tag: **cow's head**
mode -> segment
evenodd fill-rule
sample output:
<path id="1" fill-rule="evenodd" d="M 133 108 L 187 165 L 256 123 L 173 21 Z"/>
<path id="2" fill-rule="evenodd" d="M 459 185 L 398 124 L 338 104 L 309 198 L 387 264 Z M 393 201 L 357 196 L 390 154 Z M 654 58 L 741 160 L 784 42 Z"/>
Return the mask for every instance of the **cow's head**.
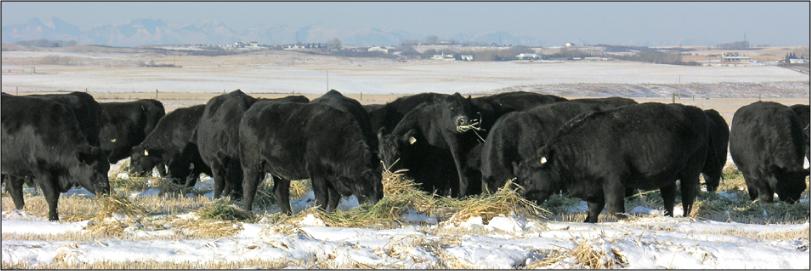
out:
<path id="1" fill-rule="evenodd" d="M 778 170 L 777 178 L 778 178 L 776 191 L 781 201 L 784 201 L 789 203 L 793 203 L 799 200 L 803 191 L 804 191 L 806 187 L 805 179 L 809 175 L 809 171 L 804 169 L 799 171 L 790 172 L 786 172 Z"/>
<path id="2" fill-rule="evenodd" d="M 409 160 L 409 157 L 413 151 L 414 145 L 420 143 L 418 137 L 416 130 L 410 129 L 401 135 L 389 134 L 385 136 L 385 128 L 380 128 L 377 134 L 379 143 L 378 146 L 380 158 L 387 169 L 392 170 L 403 168 L 403 161 Z"/>
<path id="3" fill-rule="evenodd" d="M 353 182 L 352 190 L 352 194 L 356 195 L 360 203 L 367 202 L 373 204 L 379 201 L 383 197 L 382 174 L 382 170 L 379 165 L 381 164 L 378 162 L 375 168 L 364 170 L 360 175 L 358 180 Z"/>
<path id="4" fill-rule="evenodd" d="M 544 202 L 550 196 L 560 190 L 561 179 L 558 167 L 559 162 L 556 158 L 553 152 L 545 147 L 542 147 L 532 158 L 513 164 L 513 172 L 516 177 L 515 183 L 523 188 L 523 194 L 525 198 L 536 201 L 539 204 Z M 504 182 L 497 184 L 502 186 Z"/>
<path id="5" fill-rule="evenodd" d="M 139 176 L 147 175 L 149 171 L 161 162 L 162 162 L 161 154 L 159 150 L 154 149 L 150 149 L 142 145 L 138 145 L 132 148 L 130 159 L 130 166 L 129 173 L 134 175 Z"/>
<path id="6" fill-rule="evenodd" d="M 446 120 L 444 128 L 459 133 L 467 132 L 472 129 L 478 128 L 478 120 L 474 112 L 470 97 L 466 98 L 462 97 L 459 93 L 455 93 L 438 101 L 436 105 L 441 111 L 441 119 Z"/>
<path id="7" fill-rule="evenodd" d="M 77 165 L 71 168 L 71 173 L 77 180 L 80 185 L 92 192 L 98 194 L 108 194 L 110 191 L 109 181 L 107 175 L 109 168 L 109 164 L 106 153 L 97 147 L 88 145 L 77 147 L 77 157 L 78 161 Z"/>

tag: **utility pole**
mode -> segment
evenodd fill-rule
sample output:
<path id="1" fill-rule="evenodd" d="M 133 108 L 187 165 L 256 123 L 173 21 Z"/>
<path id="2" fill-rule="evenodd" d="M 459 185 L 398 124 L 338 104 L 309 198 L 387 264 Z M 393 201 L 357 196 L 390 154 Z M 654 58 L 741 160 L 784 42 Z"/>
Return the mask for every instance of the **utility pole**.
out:
<path id="1" fill-rule="evenodd" d="M 329 72 L 330 71 L 326 70 L 326 91 L 329 91 L 330 90 L 329 85 Z"/>

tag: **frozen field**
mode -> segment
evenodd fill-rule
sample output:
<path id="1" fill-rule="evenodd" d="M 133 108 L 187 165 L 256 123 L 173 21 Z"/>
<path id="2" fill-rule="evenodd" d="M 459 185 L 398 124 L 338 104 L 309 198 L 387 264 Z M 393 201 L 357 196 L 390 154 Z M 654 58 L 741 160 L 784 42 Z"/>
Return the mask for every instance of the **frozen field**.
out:
<path id="1" fill-rule="evenodd" d="M 585 203 L 578 200 L 564 200 L 540 206 L 554 212 L 544 219 L 512 214 L 499 214 L 484 222 L 481 215 L 458 221 L 430 216 L 411 210 L 404 212 L 399 226 L 344 227 L 331 225 L 311 213 L 289 220 L 279 220 L 275 205 L 264 210 L 257 219 L 249 221 L 209 220 L 200 217 L 201 207 L 211 204 L 210 198 L 211 178 L 205 178 L 185 197 L 160 196 L 160 188 L 115 188 L 150 211 L 139 218 L 117 212 L 103 220 L 121 226 L 119 235 L 104 235 L 88 224 L 97 223 L 93 219 L 77 218 L 83 212 L 93 212 L 93 199 L 82 190 L 75 190 L 60 199 L 61 222 L 45 222 L 44 200 L 39 196 L 27 195 L 26 211 L 14 211 L 9 196 L 3 194 L 2 235 L 2 267 L 63 268 L 432 268 L 781 268 L 809 269 L 809 251 L 808 192 L 804 193 L 800 203 L 793 205 L 778 203 L 768 206 L 749 203 L 740 180 L 725 180 L 717 196 L 701 193 L 695 214 L 684 217 L 677 203 L 675 219 L 662 216 L 661 203 L 657 203 L 658 195 L 627 201 L 626 208 L 635 217 L 622 221 L 603 217 L 604 222 L 597 224 L 578 223 L 584 218 Z M 305 192 L 292 203 L 295 212 L 304 212 L 314 201 L 312 192 Z M 358 205 L 352 196 L 343 200 L 339 208 L 345 211 Z M 737 206 L 726 209 L 711 206 L 720 202 Z M 126 174 L 120 173 L 115 178 L 128 180 Z M 190 225 L 210 225 L 201 230 Z"/>
<path id="2" fill-rule="evenodd" d="M 19 87 L 21 91 L 50 90 L 88 90 L 100 92 L 165 91 L 196 92 L 218 92 L 240 88 L 249 92 L 277 92 L 318 93 L 329 87 L 349 93 L 383 94 L 423 92 L 428 91 L 450 93 L 454 92 L 477 93 L 512 87 L 542 85 L 561 90 L 577 89 L 581 84 L 622 84 L 627 85 L 656 84 L 675 85 L 675 89 L 689 89 L 691 84 L 715 84 L 724 83 L 747 84 L 777 84 L 769 87 L 793 90 L 790 94 L 795 96 L 808 92 L 808 75 L 774 66 L 720 67 L 704 67 L 650 64 L 620 61 L 543 63 L 539 62 L 474 62 L 418 60 L 403 62 L 386 59 L 364 58 L 346 58 L 277 51 L 272 51 L 226 56 L 177 56 L 131 51 L 118 52 L 108 50 L 104 52 L 24 51 L 3 51 L 3 91 L 13 91 Z M 175 64 L 181 68 L 140 67 L 139 64 L 151 61 L 161 64 Z M 662 95 L 654 91 L 645 95 Z"/>

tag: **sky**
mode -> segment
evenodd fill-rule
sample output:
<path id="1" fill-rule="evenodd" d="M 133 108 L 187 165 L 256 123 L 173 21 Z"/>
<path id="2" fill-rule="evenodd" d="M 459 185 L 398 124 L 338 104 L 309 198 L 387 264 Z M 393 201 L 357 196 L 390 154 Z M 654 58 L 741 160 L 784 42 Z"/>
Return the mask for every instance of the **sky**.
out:
<path id="1" fill-rule="evenodd" d="M 179 3 L 149 3 L 143 2 L 113 3 L 13 3 L 3 2 L 2 25 L 20 24 L 36 17 L 57 17 L 83 28 L 112 24 L 124 24 L 134 19 L 146 18 L 158 19 L 175 24 L 188 24 L 215 21 L 224 23 L 233 28 L 264 27 L 279 25 L 302 26 L 319 24 L 348 29 L 359 27 L 374 27 L 390 31 L 403 31 L 426 36 L 450 37 L 462 33 L 478 33 L 505 32 L 516 35 L 534 37 L 553 44 L 568 41 L 586 43 L 604 43 L 634 45 L 713 44 L 743 39 L 744 33 L 752 44 L 793 45 L 808 45 L 809 3 L 696 3 L 682 2 L 660 3 L 373 3 L 206 3 L 199 2 Z"/>

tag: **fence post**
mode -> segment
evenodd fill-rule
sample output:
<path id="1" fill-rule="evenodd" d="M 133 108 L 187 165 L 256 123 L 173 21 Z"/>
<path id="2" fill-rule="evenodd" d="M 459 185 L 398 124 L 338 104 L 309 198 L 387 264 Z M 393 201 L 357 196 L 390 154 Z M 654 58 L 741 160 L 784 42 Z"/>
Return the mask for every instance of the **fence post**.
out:
<path id="1" fill-rule="evenodd" d="M 155 89 L 155 98 L 157 101 L 158 97 L 158 91 L 159 93 L 158 89 Z"/>

